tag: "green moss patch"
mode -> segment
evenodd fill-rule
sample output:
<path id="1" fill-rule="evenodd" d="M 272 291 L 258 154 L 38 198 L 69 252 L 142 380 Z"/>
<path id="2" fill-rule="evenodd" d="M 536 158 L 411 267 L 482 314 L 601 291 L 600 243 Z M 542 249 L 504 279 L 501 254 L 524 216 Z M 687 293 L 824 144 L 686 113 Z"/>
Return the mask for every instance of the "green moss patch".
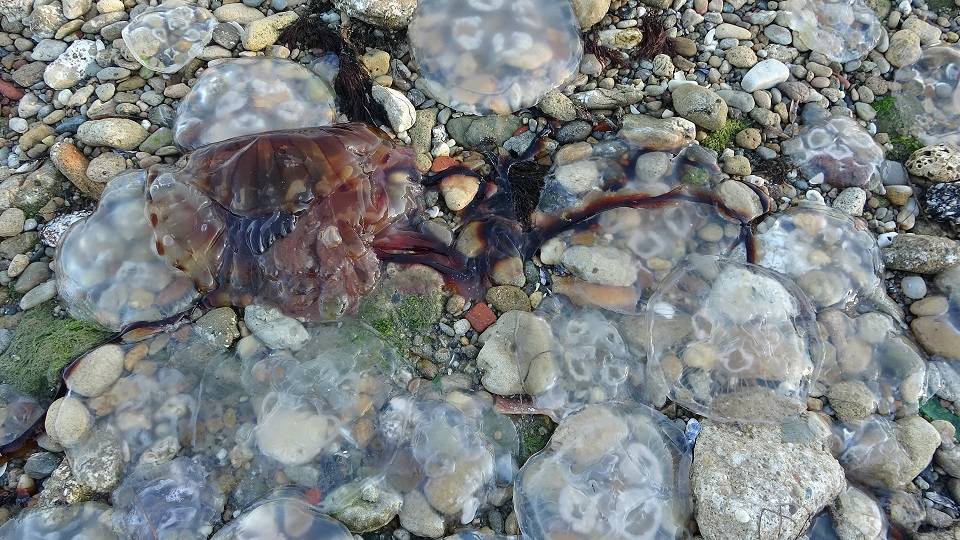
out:
<path id="1" fill-rule="evenodd" d="M 359 310 L 360 319 L 378 332 L 382 338 L 401 351 L 407 351 L 411 346 L 414 335 L 429 333 L 442 315 L 444 300 L 442 289 L 442 280 L 432 270 L 421 267 L 411 267 L 397 271 L 382 282 L 375 291 L 361 302 Z"/>
<path id="2" fill-rule="evenodd" d="M 53 303 L 49 302 L 26 312 L 14 332 L 14 336 L 8 348 L 0 357 L 0 383 L 9 384 L 19 390 L 40 398 L 49 398 L 55 393 L 59 385 L 59 371 L 79 355 L 108 339 L 111 334 L 91 324 L 72 319 L 59 319 L 53 316 Z"/>
<path id="3" fill-rule="evenodd" d="M 729 119 L 721 128 L 713 133 L 703 140 L 702 145 L 715 151 L 719 154 L 725 149 L 730 146 L 737 133 L 750 126 L 746 123 L 737 119 Z"/>
<path id="4" fill-rule="evenodd" d="M 524 464 L 530 457 L 545 448 L 549 441 L 557 425 L 549 418 L 545 416 L 535 415 L 523 415 L 513 417 L 519 436 L 520 455 L 518 457 L 518 461 L 520 465 Z"/>

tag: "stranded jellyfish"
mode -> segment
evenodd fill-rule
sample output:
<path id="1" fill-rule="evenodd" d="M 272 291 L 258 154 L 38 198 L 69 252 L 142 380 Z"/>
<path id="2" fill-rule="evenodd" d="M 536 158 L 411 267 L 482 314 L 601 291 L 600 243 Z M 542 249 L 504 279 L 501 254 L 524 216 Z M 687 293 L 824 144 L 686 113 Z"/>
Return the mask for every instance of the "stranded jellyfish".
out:
<path id="1" fill-rule="evenodd" d="M 353 537 L 345 526 L 318 511 L 316 507 L 295 493 L 286 493 L 280 492 L 258 502 L 215 534 L 211 540 L 273 540 L 277 539 L 294 540 L 352 540 Z"/>
<path id="2" fill-rule="evenodd" d="M 915 130 L 921 140 L 927 144 L 935 144 L 945 142 L 960 143 L 960 48 L 954 47 L 939 46 L 926 49 L 918 61 L 897 71 L 896 79 L 901 85 L 901 91 L 897 96 L 897 104 L 902 106 L 902 113 L 906 118 L 908 128 Z"/>
<path id="3" fill-rule="evenodd" d="M 211 40 L 217 21 L 209 10 L 188 3 L 182 0 L 173 0 L 154 7 L 149 7 L 133 19 L 121 32 L 125 44 L 132 54 L 133 58 L 148 69 L 162 73 L 173 73 L 180 70 L 189 62 L 196 57 Z"/>
<path id="4" fill-rule="evenodd" d="M 111 527 L 111 509 L 102 503 L 94 502 L 85 502 L 72 505 L 30 509 L 3 524 L 0 528 L 0 540 L 74 540 L 78 539 L 101 540 L 120 540 Z"/>
<path id="5" fill-rule="evenodd" d="M 173 172 L 153 172 L 148 179 L 147 207 L 156 238 L 157 251 L 175 267 L 186 272 L 211 304 L 244 306 L 257 301 L 280 309 L 289 315 L 312 320 L 337 318 L 355 306 L 359 297 L 373 289 L 382 270 L 373 245 L 388 233 L 390 226 L 414 210 L 418 186 L 413 151 L 391 143 L 379 130 L 357 123 L 295 131 L 275 132 L 232 139 L 195 150 L 183 169 Z"/>
<path id="6" fill-rule="evenodd" d="M 197 292 L 189 276 L 167 264 L 154 247 L 153 232 L 146 217 L 144 188 L 146 175 L 145 171 L 131 171 L 120 175 L 109 182 L 93 215 L 72 226 L 60 243 L 55 269 L 59 294 L 72 316 L 83 320 L 94 321 L 107 328 L 117 330 L 138 322 L 163 320 L 187 310 L 197 298 Z"/>
<path id="7" fill-rule="evenodd" d="M 198 79 L 191 91 L 180 103 L 174 128 L 174 138 L 178 145 L 190 149 L 240 136 L 272 131 L 324 126 L 334 123 L 336 115 L 336 94 L 327 82 L 300 64 L 282 59 L 258 57 L 236 59 L 207 68 Z"/>
<path id="8" fill-rule="evenodd" d="M 514 497 L 520 527 L 525 536 L 546 540 L 584 540 L 593 539 L 644 540 L 685 538 L 689 534 L 686 525 L 691 515 L 688 480 L 689 458 L 682 431 L 658 412 L 643 405 L 611 403 L 589 405 L 560 423 L 545 450 L 531 458 L 521 470 L 516 481 Z"/>
<path id="9" fill-rule="evenodd" d="M 11 386 L 4 384 L 0 384 L 0 452 L 6 452 L 10 448 L 14 448 L 26 438 L 44 415 L 44 408 L 35 398 L 21 393 Z"/>
<path id="10" fill-rule="evenodd" d="M 865 187 L 873 180 L 879 179 L 880 168 L 885 158 L 884 150 L 873 139 L 854 119 L 835 115 L 805 126 L 797 138 L 789 140 L 783 144 L 784 154 L 799 166 L 804 175 L 813 182 L 819 181 L 838 187 Z"/>
<path id="11" fill-rule="evenodd" d="M 675 153 L 660 151 L 651 152 L 640 150 L 623 139 L 613 139 L 565 156 L 558 161 L 548 176 L 533 218 L 535 239 L 545 241 L 539 251 L 541 262 L 563 266 L 569 274 L 554 279 L 554 290 L 569 297 L 575 304 L 596 306 L 626 314 L 637 314 L 658 283 L 682 258 L 691 253 L 722 254 L 750 238 L 749 222 L 763 211 L 761 197 L 746 185 L 735 181 L 722 181 L 715 154 L 696 145 L 684 147 Z M 728 191 L 751 203 L 749 207 L 728 208 L 724 203 Z"/>
<path id="12" fill-rule="evenodd" d="M 819 307 L 842 306 L 853 304 L 858 299 L 869 298 L 882 291 L 882 264 L 878 244 L 864 223 L 838 211 L 821 204 L 805 203 L 766 219 L 757 229 L 758 264 L 791 277 Z"/>
<path id="13" fill-rule="evenodd" d="M 425 90 L 439 101 L 457 110 L 473 114 L 504 114 L 535 105 L 546 95 L 575 77 L 583 54 L 577 21 L 572 5 L 568 2 L 545 2 L 534 0 L 421 0 L 409 28 L 412 53 L 419 67 Z"/>
<path id="14" fill-rule="evenodd" d="M 883 28 L 875 12 L 862 0 L 790 0 L 781 4 L 780 9 L 788 15 L 789 26 L 794 32 L 800 42 L 808 48 L 821 53 L 834 62 L 843 63 L 863 58 L 879 43 L 883 32 Z"/>
<path id="15" fill-rule="evenodd" d="M 812 304 L 798 287 L 784 276 L 761 267 L 714 257 L 693 256 L 669 276 L 648 303 L 650 344 L 648 361 L 667 383 L 672 400 L 699 414 L 720 420 L 777 421 L 805 410 L 809 387 L 816 378 L 823 359 L 823 350 Z"/>

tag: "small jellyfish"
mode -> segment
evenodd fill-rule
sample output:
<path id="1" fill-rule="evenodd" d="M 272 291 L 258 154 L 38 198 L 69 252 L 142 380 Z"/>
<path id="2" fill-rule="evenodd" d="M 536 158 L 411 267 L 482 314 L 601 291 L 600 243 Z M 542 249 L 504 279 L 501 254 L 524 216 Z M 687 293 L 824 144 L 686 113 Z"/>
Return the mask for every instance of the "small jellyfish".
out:
<path id="1" fill-rule="evenodd" d="M 636 364 L 617 325 L 599 309 L 580 308 L 558 298 L 544 300 L 534 313 L 512 311 L 504 314 L 479 337 L 483 345 L 477 358 L 477 364 L 484 374 L 482 381 L 487 390 L 502 396 L 525 394 L 532 396 L 532 406 L 559 420 L 589 403 L 606 402 L 623 394 L 632 367 Z"/>
<path id="2" fill-rule="evenodd" d="M 439 101 L 457 110 L 472 114 L 506 114 L 535 105 L 548 93 L 570 81 L 576 76 L 583 53 L 576 16 L 570 3 L 532 0 L 421 0 L 409 28 L 412 53 L 419 67 L 426 91 Z"/>
<path id="3" fill-rule="evenodd" d="M 352 540 L 353 536 L 344 525 L 325 515 L 301 496 L 285 493 L 272 495 L 258 502 L 215 534 L 210 540 L 273 540 L 282 538 L 288 540 Z"/>
<path id="4" fill-rule="evenodd" d="M 205 540 L 212 531 L 213 525 L 219 522 L 224 505 L 223 493 L 208 469 L 197 460 L 180 457 L 160 464 L 142 464 L 132 471 L 112 495 L 114 528 L 125 538 L 133 540 L 150 540 L 173 537 L 186 540 Z"/>
<path id="5" fill-rule="evenodd" d="M 864 223 L 838 211 L 821 204 L 806 203 L 775 215 L 761 223 L 757 229 L 756 239 L 758 255 L 757 264 L 790 276 L 819 307 L 844 306 L 852 304 L 859 299 L 873 297 L 881 291 L 883 266 L 877 242 Z"/>
<path id="6" fill-rule="evenodd" d="M 789 0 L 781 4 L 780 9 L 788 15 L 789 25 L 801 43 L 810 49 L 821 53 L 832 61 L 843 63 L 862 58 L 877 46 L 883 33 L 883 27 L 876 14 L 863 0 Z"/>
<path id="7" fill-rule="evenodd" d="M 696 145 L 684 147 L 675 154 L 664 151 L 644 152 L 620 138 L 594 145 L 591 155 L 557 163 L 548 175 L 533 220 L 536 234 L 545 240 L 540 250 L 540 260 L 546 264 L 563 266 L 570 274 L 554 278 L 554 291 L 566 296 L 579 305 L 591 305 L 626 314 L 639 314 L 644 301 L 668 272 L 689 253 L 723 254 L 744 241 L 744 225 L 754 218 L 726 208 L 717 188 L 721 183 L 721 173 L 714 154 Z M 761 207 L 761 199 L 744 184 L 737 185 L 755 198 L 756 206 Z"/>
<path id="8" fill-rule="evenodd" d="M 0 540 L 73 540 L 77 539 L 100 540 L 120 540 L 111 527 L 111 509 L 102 503 L 94 502 L 85 502 L 72 505 L 30 509 L 3 524 L 0 528 Z"/>
<path id="9" fill-rule="evenodd" d="M 812 181 L 821 181 L 836 187 L 865 187 L 873 181 L 877 181 L 886 153 L 854 119 L 841 116 L 832 116 L 804 127 L 797 138 L 785 142 L 783 146 L 784 154 L 800 167 L 804 175 Z"/>
<path id="10" fill-rule="evenodd" d="M 188 3 L 182 0 L 173 0 L 145 10 L 133 19 L 122 31 L 123 40 L 135 60 L 150 70 L 162 73 L 173 73 L 178 71 L 198 55 L 211 40 L 217 21 L 209 10 Z"/>
<path id="11" fill-rule="evenodd" d="M 38 423 L 44 414 L 44 407 L 33 397 L 21 393 L 8 384 L 0 384 L 0 451 L 7 452 L 9 448 L 15 448 L 31 431 Z"/>
<path id="12" fill-rule="evenodd" d="M 490 532 L 469 530 L 465 531 L 461 531 L 453 535 L 445 537 L 444 540 L 518 540 L 520 537 L 505 535 L 501 535 Z"/>
<path id="13" fill-rule="evenodd" d="M 382 270 L 374 246 L 394 224 L 416 209 L 417 177 L 412 150 L 393 144 L 380 130 L 356 123 L 240 137 L 204 147 L 194 152 L 183 169 L 151 175 L 148 181 L 147 205 L 159 254 L 189 275 L 210 304 L 246 306 L 255 301 L 274 307 L 289 315 L 306 320 L 336 319 L 356 307 L 359 298 L 374 288 Z"/>
<path id="14" fill-rule="evenodd" d="M 174 141 L 183 148 L 191 149 L 240 136 L 272 131 L 324 126 L 334 123 L 336 116 L 336 95 L 329 84 L 305 67 L 292 61 L 274 58 L 257 57 L 236 59 L 206 69 L 186 97 L 180 102 L 174 127 Z"/>
<path id="15" fill-rule="evenodd" d="M 516 478 L 514 497 L 520 529 L 525 536 L 547 540 L 577 540 L 600 539 L 642 540 L 685 538 L 689 533 L 685 526 L 691 515 L 688 480 L 690 455 L 684 451 L 684 433 L 658 412 L 643 405 L 619 403 L 589 405 L 560 423 L 545 450 L 530 458 Z"/>
<path id="16" fill-rule="evenodd" d="M 55 269 L 59 294 L 72 316 L 99 324 L 111 330 L 119 330 L 135 323 L 158 321 L 174 316 L 188 309 L 196 299 L 197 292 L 189 276 L 167 264 L 154 247 L 153 232 L 147 220 L 144 191 L 146 172 L 133 171 L 116 176 L 105 188 L 95 213 L 70 228 L 59 245 Z"/>
<path id="17" fill-rule="evenodd" d="M 509 418 L 493 410 L 493 398 L 488 394 L 454 390 L 441 394 L 431 391 L 413 397 L 399 397 L 392 399 L 381 421 L 397 427 L 394 431 L 404 442 L 397 460 L 407 466 L 392 469 L 388 478 L 392 485 L 404 493 L 404 506 L 439 516 L 449 522 L 468 524 L 491 505 L 491 498 L 511 484 L 517 471 L 515 456 L 519 448 L 519 439 L 513 423 Z M 406 518 L 401 511 L 401 523 Z"/>
<path id="18" fill-rule="evenodd" d="M 916 133 L 921 141 L 929 145 L 947 142 L 960 143 L 960 47 L 937 46 L 925 49 L 919 60 L 913 64 L 900 68 L 896 74 L 896 81 L 901 84 L 901 91 L 896 96 L 897 104 L 902 106 L 901 114 L 905 117 L 905 127 Z"/>
<path id="19" fill-rule="evenodd" d="M 715 257 L 693 256 L 667 278 L 649 302 L 649 361 L 669 385 L 671 399 L 698 414 L 724 421 L 778 421 L 804 410 L 809 387 L 816 378 L 823 359 L 823 349 L 812 303 L 798 287 L 784 276 L 761 267 Z"/>

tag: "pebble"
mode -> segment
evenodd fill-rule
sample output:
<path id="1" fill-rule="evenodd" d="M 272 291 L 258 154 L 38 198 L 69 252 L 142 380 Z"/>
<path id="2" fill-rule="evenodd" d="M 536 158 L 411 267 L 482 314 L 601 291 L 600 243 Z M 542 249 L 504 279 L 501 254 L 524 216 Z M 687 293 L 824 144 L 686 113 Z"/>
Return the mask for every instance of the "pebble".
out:
<path id="1" fill-rule="evenodd" d="M 440 191 L 443 196 L 446 206 L 451 210 L 456 212 L 464 209 L 471 203 L 479 191 L 480 183 L 476 177 L 470 175 L 458 174 L 445 177 L 440 184 Z"/>
<path id="2" fill-rule="evenodd" d="M 741 82 L 741 86 L 745 92 L 755 92 L 759 90 L 766 90 L 772 88 L 778 84 L 787 81 L 791 75 L 789 69 L 782 61 L 775 59 L 767 59 L 758 63 L 754 66 L 746 73 Z"/>
<path id="3" fill-rule="evenodd" d="M 67 448 L 74 446 L 83 440 L 92 427 L 93 418 L 82 401 L 74 397 L 66 396 L 55 401 L 49 406 L 45 421 L 45 428 L 48 435 L 61 445 Z"/>
<path id="4" fill-rule="evenodd" d="M 864 208 L 867 201 L 867 192 L 861 188 L 857 187 L 850 187 L 843 190 L 837 197 L 832 204 L 833 208 L 852 216 L 862 216 Z"/>
<path id="5" fill-rule="evenodd" d="M 292 24 L 299 18 L 298 13 L 291 11 L 287 11 L 274 14 L 248 23 L 243 34 L 241 39 L 244 48 L 249 51 L 261 51 L 276 43 L 283 29 Z"/>
<path id="6" fill-rule="evenodd" d="M 883 263 L 890 269 L 920 274 L 936 274 L 950 267 L 960 263 L 960 244 L 948 238 L 935 236 L 912 234 L 900 234 L 894 238 L 892 244 L 882 249 Z"/>
<path id="7" fill-rule="evenodd" d="M 100 120 L 88 120 L 81 125 L 77 133 L 78 140 L 83 144 L 89 146 L 104 146 L 124 150 L 134 150 L 146 139 L 149 134 L 138 122 L 123 118 L 108 118 Z"/>
<path id="8" fill-rule="evenodd" d="M 72 367 L 66 380 L 66 384 L 69 390 L 85 397 L 96 397 L 100 395 L 113 385 L 122 374 L 124 367 L 124 352 L 118 345 L 108 344 L 95 349 L 83 357 Z"/>
<path id="9" fill-rule="evenodd" d="M 927 293 L 927 287 L 923 278 L 919 276 L 907 276 L 901 280 L 901 288 L 905 296 L 912 299 L 921 299 L 925 297 Z"/>
<path id="10" fill-rule="evenodd" d="M 374 99 L 383 106 L 386 112 L 392 128 L 396 134 L 409 130 L 416 123 L 417 113 L 416 109 L 409 99 L 399 91 L 381 86 L 375 85 L 372 89 L 372 95 Z"/>
<path id="11" fill-rule="evenodd" d="M 723 127 L 727 120 L 728 107 L 725 101 L 716 93 L 709 89 L 696 85 L 691 84 L 678 86 L 673 92 L 673 105 L 679 115 L 684 118 L 705 129 L 713 131 L 718 130 Z"/>
<path id="12" fill-rule="evenodd" d="M 0 215 L 0 237 L 7 238 L 20 234 L 23 230 L 24 223 L 26 218 L 25 214 L 21 209 L 14 207 L 3 211 Z"/>
<path id="13" fill-rule="evenodd" d="M 303 347 L 309 339 L 309 334 L 302 324 L 295 319 L 285 316 L 276 309 L 255 304 L 251 304 L 244 309 L 244 321 L 248 329 L 267 346 L 274 349 L 289 349 L 295 351 Z"/>
<path id="14" fill-rule="evenodd" d="M 24 311 L 34 308 L 56 297 L 57 292 L 56 281 L 50 280 L 39 285 L 30 290 L 21 297 L 19 304 L 20 309 Z"/>

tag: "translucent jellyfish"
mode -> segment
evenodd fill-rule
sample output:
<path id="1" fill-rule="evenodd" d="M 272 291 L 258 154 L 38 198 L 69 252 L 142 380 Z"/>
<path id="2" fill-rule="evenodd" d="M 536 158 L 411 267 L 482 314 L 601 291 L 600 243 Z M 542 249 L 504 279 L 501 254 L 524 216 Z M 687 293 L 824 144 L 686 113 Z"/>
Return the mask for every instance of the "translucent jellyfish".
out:
<path id="1" fill-rule="evenodd" d="M 44 407 L 33 397 L 21 393 L 7 384 L 0 384 L 0 451 L 7 453 L 7 449 L 16 447 L 23 439 L 38 423 L 44 414 Z"/>
<path id="2" fill-rule="evenodd" d="M 822 54 L 834 62 L 844 63 L 862 58 L 875 48 L 881 39 L 883 27 L 876 14 L 863 0 L 789 0 L 781 4 L 780 9 L 788 15 L 789 26 L 806 47 Z"/>
<path id="3" fill-rule="evenodd" d="M 784 276 L 758 266 L 712 257 L 694 256 L 670 275 L 649 302 L 650 346 L 648 360 L 669 385 L 671 399 L 698 414 L 723 421 L 778 421 L 805 410 L 809 387 L 816 378 L 823 359 L 823 350 L 812 304 L 798 287 Z"/>
<path id="4" fill-rule="evenodd" d="M 471 531 L 461 531 L 453 535 L 445 537 L 444 540 L 518 540 L 518 537 L 514 536 L 500 535 L 491 532 L 475 531 L 469 530 Z"/>
<path id="5" fill-rule="evenodd" d="M 610 403 L 590 405 L 561 422 L 546 449 L 530 458 L 521 470 L 516 481 L 514 499 L 519 525 L 524 537 L 552 540 L 642 540 L 685 538 L 689 535 L 686 525 L 691 516 L 688 480 L 690 458 L 684 443 L 683 432 L 655 410 L 642 405 Z"/>
<path id="6" fill-rule="evenodd" d="M 199 54 L 210 41 L 217 21 L 209 10 L 188 3 L 182 0 L 172 0 L 157 6 L 146 9 L 123 28 L 122 35 L 124 42 L 136 60 L 149 69 L 162 73 L 173 73 L 178 71 Z"/>
<path id="7" fill-rule="evenodd" d="M 240 136 L 271 131 L 323 126 L 332 124 L 336 117 L 336 95 L 328 83 L 305 67 L 295 62 L 275 58 L 257 57 L 236 59 L 207 68 L 197 80 L 190 93 L 180 102 L 174 127 L 174 139 L 178 145 L 190 149 Z"/>
<path id="8" fill-rule="evenodd" d="M 828 309 L 818 313 L 818 320 L 835 351 L 835 359 L 827 357 L 820 379 L 828 388 L 835 384 L 864 384 L 872 391 L 880 406 L 880 411 L 889 414 L 899 406 L 908 405 L 913 413 L 926 396 L 926 361 L 907 331 L 888 315 L 877 311 L 871 311 L 851 316 L 838 309 Z"/>
<path id="9" fill-rule="evenodd" d="M 473 114 L 506 114 L 535 105 L 548 93 L 572 80 L 577 74 L 583 53 L 577 21 L 572 6 L 567 2 L 545 2 L 534 0 L 422 0 L 408 29 L 412 52 L 419 67 L 425 90 L 439 101 L 457 110 Z"/>
<path id="10" fill-rule="evenodd" d="M 500 395 L 529 394 L 532 398 L 532 405 L 559 420 L 586 404 L 609 401 L 621 395 L 624 391 L 634 358 L 614 321 L 598 309 L 578 308 L 561 299 L 552 298 L 544 301 L 534 313 L 514 311 L 504 314 L 479 337 L 483 345 L 477 358 L 478 367 L 484 372 L 483 382 L 485 389 Z M 502 362 L 504 356 L 511 361 Z"/>
<path id="11" fill-rule="evenodd" d="M 936 144 L 946 142 L 960 143 L 960 48 L 954 47 L 938 46 L 925 49 L 919 60 L 912 64 L 899 69 L 896 74 L 896 81 L 901 84 L 901 91 L 896 96 L 897 104 L 902 106 L 900 111 L 905 120 L 906 127 L 914 131 L 925 144 Z"/>
<path id="12" fill-rule="evenodd" d="M 872 297 L 882 292 L 882 277 L 883 268 L 880 251 L 875 238 L 868 230 L 865 223 L 824 205 L 809 203 L 798 206 L 772 216 L 758 226 L 756 238 L 759 265 L 775 270 L 791 277 L 819 307 L 842 306 L 850 305 L 859 299 Z"/>
<path id="13" fill-rule="evenodd" d="M 895 422 L 883 417 L 873 416 L 861 421 L 845 423 L 843 427 L 836 428 L 837 434 L 841 440 L 841 448 L 837 459 L 843 467 L 847 477 L 868 486 L 888 489 L 901 486 L 910 481 L 925 467 L 926 463 L 919 464 L 918 470 L 907 470 L 906 464 L 914 463 L 915 459 L 898 440 L 898 426 Z"/>
<path id="14" fill-rule="evenodd" d="M 86 502 L 75 505 L 30 509 L 3 524 L 0 528 L 0 540 L 120 540 L 111 527 L 111 509 L 102 503 L 94 502 Z"/>
<path id="15" fill-rule="evenodd" d="M 122 174 L 110 181 L 103 191 L 96 213 L 70 227 L 59 246 L 55 269 L 59 294 L 73 317 L 98 323 L 109 329 L 118 330 L 137 322 L 162 320 L 178 314 L 189 308 L 198 295 L 192 281 L 186 274 L 168 265 L 155 249 L 152 230 L 147 220 L 144 189 L 146 172 L 139 170 Z"/>
<path id="16" fill-rule="evenodd" d="M 547 240 L 540 250 L 541 262 L 566 267 L 570 275 L 554 278 L 554 290 L 580 305 L 593 305 L 626 314 L 636 314 L 659 282 L 682 258 L 691 253 L 712 254 L 726 253 L 744 240 L 744 225 L 752 219 L 724 206 L 716 188 L 721 176 L 715 155 L 699 146 L 687 146 L 677 153 L 640 151 L 621 139 L 595 144 L 591 154 L 556 164 L 549 174 L 533 219 L 538 234 Z M 758 208 L 762 202 L 745 184 L 736 186 L 754 196 Z"/>
<path id="17" fill-rule="evenodd" d="M 238 506 L 243 507 L 271 491 L 291 485 L 318 490 L 325 495 L 345 485 L 367 481 L 380 482 L 393 461 L 400 442 L 385 432 L 379 414 L 390 398 L 403 388 L 392 382 L 400 365 L 399 354 L 379 339 L 374 332 L 353 321 L 347 320 L 339 324 L 314 326 L 308 329 L 310 338 L 297 351 L 285 349 L 271 350 L 250 336 L 238 344 L 239 359 L 226 358 L 210 365 L 204 375 L 196 430 L 194 452 L 215 454 L 226 448 L 229 465 L 241 483 L 233 495 Z"/>
<path id="18" fill-rule="evenodd" d="M 247 305 L 255 301 L 280 309 L 288 315 L 310 320 L 337 318 L 356 306 L 358 299 L 374 287 L 382 270 L 373 245 L 391 226 L 416 208 L 417 177 L 412 149 L 395 146 L 380 130 L 357 123 L 241 137 L 195 150 L 183 170 L 153 175 L 148 179 L 148 212 L 155 231 L 158 252 L 176 267 L 184 270 L 213 305 Z"/>
<path id="19" fill-rule="evenodd" d="M 502 497 L 516 474 L 515 456 L 519 449 L 519 440 L 513 423 L 509 418 L 493 411 L 493 398 L 487 393 L 470 393 L 458 390 L 440 393 L 431 390 L 414 398 L 398 397 L 392 399 L 382 416 L 381 423 L 395 427 L 392 431 L 405 441 L 388 481 L 404 494 L 404 505 L 420 507 L 422 511 L 443 517 L 448 522 L 469 523 L 491 505 L 492 500 Z"/>
<path id="20" fill-rule="evenodd" d="M 219 522 L 224 505 L 224 496 L 208 469 L 196 460 L 181 457 L 164 463 L 140 465 L 129 475 L 112 495 L 114 528 L 125 538 L 133 540 L 151 540 L 163 538 L 193 539 L 204 540 L 212 533 L 213 525 Z"/>
<path id="21" fill-rule="evenodd" d="M 813 182 L 820 181 L 836 187 L 865 187 L 873 180 L 879 178 L 880 169 L 885 159 L 885 152 L 861 126 L 851 118 L 840 116 L 835 116 L 804 126 L 797 138 L 786 141 L 783 145 L 784 154 L 800 167 L 804 175 Z"/>
<path id="22" fill-rule="evenodd" d="M 319 512 L 317 508 L 302 497 L 291 493 L 280 493 L 258 502 L 252 507 L 216 533 L 211 540 L 273 540 L 282 538 L 288 540 L 352 540 L 353 537 L 344 525 Z"/>

